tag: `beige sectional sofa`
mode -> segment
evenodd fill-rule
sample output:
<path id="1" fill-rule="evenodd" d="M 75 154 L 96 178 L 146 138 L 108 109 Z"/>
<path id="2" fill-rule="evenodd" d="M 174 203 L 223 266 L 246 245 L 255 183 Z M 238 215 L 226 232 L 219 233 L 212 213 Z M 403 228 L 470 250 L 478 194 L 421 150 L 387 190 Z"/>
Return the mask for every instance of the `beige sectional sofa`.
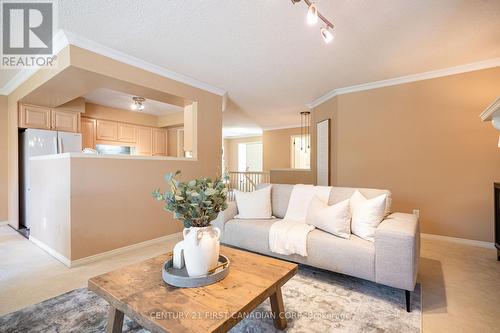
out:
<path id="1" fill-rule="evenodd" d="M 388 215 L 376 229 L 375 242 L 371 242 L 353 235 L 348 240 L 317 229 L 309 233 L 307 240 L 307 248 L 308 256 L 292 255 L 287 256 L 274 253 L 270 251 L 268 235 L 271 226 L 277 219 L 260 220 L 234 219 L 237 209 L 235 202 L 230 202 L 227 210 L 220 214 L 214 225 L 220 228 L 222 232 L 221 242 L 224 244 L 275 257 L 372 281 L 388 286 L 405 290 L 406 302 L 406 308 L 410 312 L 410 292 L 414 290 L 418 268 L 420 241 L 419 225 L 417 217 L 411 214 L 397 213 L 390 213 L 390 191 L 371 189 L 358 189 L 368 199 L 384 193 L 388 193 L 387 208 Z M 280 220 L 285 216 L 293 185 L 272 184 L 271 198 L 273 215 Z M 329 205 L 348 199 L 357 188 L 333 187 L 330 193 Z M 260 186 L 269 186 L 267 183 Z"/>

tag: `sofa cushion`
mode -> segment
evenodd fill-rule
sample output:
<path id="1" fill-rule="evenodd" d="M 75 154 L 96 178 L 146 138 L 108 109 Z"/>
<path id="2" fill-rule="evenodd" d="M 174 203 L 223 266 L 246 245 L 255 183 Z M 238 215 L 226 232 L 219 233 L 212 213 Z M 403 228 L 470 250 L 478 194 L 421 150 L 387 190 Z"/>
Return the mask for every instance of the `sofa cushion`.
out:
<path id="1" fill-rule="evenodd" d="M 284 218 L 287 210 L 289 201 L 294 185 L 284 184 L 272 184 L 271 194 L 272 212 L 274 217 L 280 218 Z M 270 184 L 259 184 L 256 189 L 260 189 L 267 186 L 270 186 Z"/>
<path id="2" fill-rule="evenodd" d="M 368 199 L 363 196 L 359 191 L 355 191 L 350 200 L 350 207 L 352 215 L 352 233 L 364 239 L 374 242 L 376 229 L 382 220 L 384 219 L 386 206 L 387 195 L 385 193 L 374 198 Z"/>
<path id="3" fill-rule="evenodd" d="M 235 191 L 235 196 L 238 212 L 236 218 L 245 219 L 268 219 L 272 218 L 271 195 L 271 187 L 268 186 L 251 192 L 247 192 Z"/>
<path id="4" fill-rule="evenodd" d="M 375 247 L 373 243 L 353 235 L 348 239 L 341 238 L 317 229 L 309 233 L 308 240 L 308 251 L 307 264 L 317 267 L 373 281 L 375 277 Z"/>
<path id="5" fill-rule="evenodd" d="M 351 229 L 350 227 L 351 223 L 350 200 L 345 200 L 333 205 L 329 205 L 325 202 L 316 196 L 311 201 L 309 205 L 306 220 L 307 223 L 331 234 L 347 239 L 349 239 L 351 233 Z"/>
<path id="6" fill-rule="evenodd" d="M 269 230 L 272 224 L 278 220 L 242 220 L 234 219 L 229 221 L 225 224 L 223 236 L 223 243 L 251 251 L 287 260 L 362 278 L 374 281 L 375 275 L 375 247 L 373 243 L 362 239 L 352 234 L 350 239 L 344 239 L 325 232 L 318 229 L 314 230 L 308 234 L 307 245 L 308 256 L 304 257 L 297 255 L 281 255 L 271 252 L 269 246 Z"/>
<path id="7" fill-rule="evenodd" d="M 355 191 L 359 190 L 362 195 L 367 199 L 371 199 L 378 196 L 383 194 L 387 194 L 385 213 L 385 216 L 387 216 L 391 213 L 392 195 L 389 190 L 385 190 L 366 188 L 337 187 L 333 187 L 330 194 L 329 203 L 331 205 L 351 198 Z"/>
<path id="8" fill-rule="evenodd" d="M 272 224 L 281 220 L 277 219 L 270 220 L 268 219 L 255 220 L 239 219 L 232 219 L 225 224 L 224 231 L 223 242 L 227 244 L 232 245 L 257 252 L 269 251 L 269 230 Z"/>

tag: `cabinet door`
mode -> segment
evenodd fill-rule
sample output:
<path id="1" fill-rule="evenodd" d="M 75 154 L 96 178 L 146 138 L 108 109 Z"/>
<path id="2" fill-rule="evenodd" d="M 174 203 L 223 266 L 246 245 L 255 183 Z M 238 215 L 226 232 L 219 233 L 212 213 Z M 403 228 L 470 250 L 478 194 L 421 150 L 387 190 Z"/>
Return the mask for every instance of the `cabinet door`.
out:
<path id="1" fill-rule="evenodd" d="M 101 120 L 97 120 L 96 123 L 96 140 L 107 140 L 116 141 L 117 139 L 117 122 L 113 121 Z"/>
<path id="2" fill-rule="evenodd" d="M 152 128 L 146 127 L 138 127 L 137 130 L 136 153 L 137 155 L 150 156 L 152 155 Z"/>
<path id="3" fill-rule="evenodd" d="M 72 111 L 53 109 L 51 111 L 52 129 L 57 131 L 74 132 L 79 132 L 79 127 L 80 113 Z"/>
<path id="4" fill-rule="evenodd" d="M 118 135 L 117 137 L 118 141 L 125 142 L 135 143 L 137 139 L 137 127 L 133 125 L 122 123 L 118 123 Z"/>
<path id="5" fill-rule="evenodd" d="M 85 118 L 81 118 L 81 122 L 82 144 L 82 148 L 90 148 L 95 149 L 95 125 L 96 121 L 93 119 Z"/>
<path id="6" fill-rule="evenodd" d="M 19 127 L 26 128 L 47 129 L 51 129 L 50 114 L 50 109 L 41 107 L 26 105 L 21 105 L 19 115 Z"/>
<path id="7" fill-rule="evenodd" d="M 152 129 L 153 143 L 153 156 L 166 156 L 167 148 L 167 137 L 166 130 L 162 129 L 154 128 Z"/>

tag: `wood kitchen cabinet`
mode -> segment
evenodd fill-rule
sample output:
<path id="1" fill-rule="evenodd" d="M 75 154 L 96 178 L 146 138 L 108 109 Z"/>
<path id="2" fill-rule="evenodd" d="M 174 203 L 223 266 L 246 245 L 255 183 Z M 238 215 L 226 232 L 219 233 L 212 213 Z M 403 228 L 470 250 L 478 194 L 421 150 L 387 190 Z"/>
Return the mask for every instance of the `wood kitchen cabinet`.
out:
<path id="1" fill-rule="evenodd" d="M 19 105 L 19 128 L 31 128 L 70 132 L 80 132 L 80 113 L 73 111 L 56 108 L 54 109 L 44 107 L 22 104 Z"/>
<path id="2" fill-rule="evenodd" d="M 96 120 L 96 140 L 117 141 L 118 135 L 118 123 L 114 121 L 101 120 L 97 119 L 99 120 Z"/>
<path id="3" fill-rule="evenodd" d="M 46 129 L 49 130 L 51 129 L 51 112 L 50 108 L 46 108 L 42 107 L 27 105 L 20 105 L 19 112 L 19 127 L 24 128 Z"/>
<path id="4" fill-rule="evenodd" d="M 82 148 L 90 148 L 95 149 L 96 131 L 96 120 L 94 119 L 85 118 L 81 118 L 81 122 L 82 144 Z"/>
<path id="5" fill-rule="evenodd" d="M 157 128 L 153 128 L 152 131 L 152 140 L 153 156 L 166 156 L 167 154 L 167 132 L 165 129 Z"/>
<path id="6" fill-rule="evenodd" d="M 77 112 L 58 109 L 51 109 L 51 130 L 70 132 L 79 132 L 80 122 L 80 114 Z"/>
<path id="7" fill-rule="evenodd" d="M 137 141 L 137 126 L 129 124 L 123 123 L 118 123 L 117 134 L 117 140 L 121 142 L 125 142 L 134 143 Z"/>
<path id="8" fill-rule="evenodd" d="M 152 133 L 153 129 L 149 127 L 137 127 L 136 155 L 151 156 L 152 156 L 153 152 L 152 145 Z"/>

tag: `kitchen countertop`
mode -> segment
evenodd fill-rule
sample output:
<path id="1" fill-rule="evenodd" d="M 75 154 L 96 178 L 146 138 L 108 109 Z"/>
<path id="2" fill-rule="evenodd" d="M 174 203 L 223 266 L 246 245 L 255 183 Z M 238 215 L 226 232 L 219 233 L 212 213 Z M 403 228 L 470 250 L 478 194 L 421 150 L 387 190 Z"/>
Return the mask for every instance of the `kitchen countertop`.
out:
<path id="1" fill-rule="evenodd" d="M 75 153 L 63 153 L 61 154 L 55 154 L 38 156 L 29 158 L 32 160 L 46 160 L 50 159 L 71 158 L 86 158 L 109 159 L 119 159 L 142 160 L 157 160 L 174 161 L 196 161 L 196 158 L 189 158 L 166 156 L 150 156 L 128 155 L 107 155 L 97 154 Z"/>

